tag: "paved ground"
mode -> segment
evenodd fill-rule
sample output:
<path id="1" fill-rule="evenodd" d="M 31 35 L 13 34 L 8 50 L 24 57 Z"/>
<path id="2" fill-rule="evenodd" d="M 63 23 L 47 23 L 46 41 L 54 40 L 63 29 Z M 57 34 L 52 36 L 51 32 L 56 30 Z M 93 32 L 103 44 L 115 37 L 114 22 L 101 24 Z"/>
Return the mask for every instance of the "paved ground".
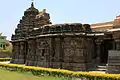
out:
<path id="1" fill-rule="evenodd" d="M 101 73 L 105 74 L 105 72 L 103 71 L 91 71 L 89 72 Z"/>
<path id="2" fill-rule="evenodd" d="M 6 61 L 4 62 L 0 62 L 1 63 L 5 63 L 6 64 L 10 63 L 10 61 Z"/>

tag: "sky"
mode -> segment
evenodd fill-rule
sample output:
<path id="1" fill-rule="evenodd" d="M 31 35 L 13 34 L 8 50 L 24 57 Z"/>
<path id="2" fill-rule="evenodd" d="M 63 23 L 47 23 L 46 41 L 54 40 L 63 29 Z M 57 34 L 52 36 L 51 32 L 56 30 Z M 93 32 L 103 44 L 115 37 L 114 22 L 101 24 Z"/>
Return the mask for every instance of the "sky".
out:
<path id="1" fill-rule="evenodd" d="M 120 0 L 35 0 L 35 6 L 37 9 L 41 11 L 44 8 L 46 8 L 48 14 L 49 13 L 51 18 L 51 22 L 54 24 L 73 22 L 82 23 L 87 23 L 89 24 L 96 23 L 110 21 L 114 20 L 115 17 L 120 14 Z M 7 36 L 7 39 L 10 40 L 11 40 L 11 35 L 14 34 L 14 31 L 17 26 L 17 25 L 19 22 L 19 21 L 24 14 L 24 11 L 28 8 L 29 8 L 31 4 L 31 0 L 1 0 L 0 5 L 0 32 L 2 32 L 4 36 Z"/>

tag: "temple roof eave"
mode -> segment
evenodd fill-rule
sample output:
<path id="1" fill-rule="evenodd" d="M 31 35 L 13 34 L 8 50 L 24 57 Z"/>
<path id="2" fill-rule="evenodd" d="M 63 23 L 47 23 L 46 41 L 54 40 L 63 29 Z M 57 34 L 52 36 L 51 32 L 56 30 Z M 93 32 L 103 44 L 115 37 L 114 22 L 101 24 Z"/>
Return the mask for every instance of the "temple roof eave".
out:
<path id="1" fill-rule="evenodd" d="M 120 28 L 117 28 L 113 29 L 108 29 L 107 32 L 115 32 L 120 31 Z"/>
<path id="2" fill-rule="evenodd" d="M 26 38 L 17 40 L 13 40 L 12 42 L 23 41 L 28 40 L 26 39 L 31 39 L 43 37 L 59 37 L 57 36 L 61 37 L 59 36 L 65 37 L 66 36 L 70 37 L 71 35 L 71 37 L 76 36 L 82 36 L 80 37 L 84 36 L 89 37 L 93 37 L 97 36 L 95 37 L 100 36 L 104 36 L 106 34 L 102 33 L 58 33 L 60 34 L 56 33 L 58 34 L 45 34 L 33 36 L 30 36 Z"/>

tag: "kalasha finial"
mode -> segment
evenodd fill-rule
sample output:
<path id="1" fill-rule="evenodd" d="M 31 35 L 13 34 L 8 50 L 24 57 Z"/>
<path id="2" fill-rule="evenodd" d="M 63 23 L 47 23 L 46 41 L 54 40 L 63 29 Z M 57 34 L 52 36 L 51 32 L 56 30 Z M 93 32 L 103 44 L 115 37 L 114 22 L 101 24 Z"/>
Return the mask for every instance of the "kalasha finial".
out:
<path id="1" fill-rule="evenodd" d="M 46 13 L 46 9 L 42 9 L 42 12 L 45 13 Z"/>
<path id="2" fill-rule="evenodd" d="M 34 7 L 34 0 L 31 0 L 32 4 L 31 2 L 31 7 Z"/>

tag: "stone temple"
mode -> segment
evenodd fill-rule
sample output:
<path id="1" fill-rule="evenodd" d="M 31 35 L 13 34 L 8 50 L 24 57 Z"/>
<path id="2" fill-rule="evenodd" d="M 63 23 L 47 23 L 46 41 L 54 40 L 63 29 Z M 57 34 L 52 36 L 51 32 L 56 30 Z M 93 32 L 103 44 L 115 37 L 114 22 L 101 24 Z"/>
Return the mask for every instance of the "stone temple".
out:
<path id="1" fill-rule="evenodd" d="M 24 11 L 24 15 L 17 26 L 15 30 L 15 34 L 12 35 L 13 53 L 11 63 L 18 64 L 24 64 L 27 66 L 37 66 L 49 68 L 56 68 L 72 70 L 77 71 L 87 71 L 91 70 L 94 66 L 102 64 L 107 64 L 107 71 L 110 73 L 114 72 L 114 73 L 119 71 L 120 73 L 120 59 L 117 57 L 120 57 L 119 55 L 120 45 L 120 36 L 119 27 L 120 25 L 113 24 L 111 29 L 106 29 L 106 28 L 101 31 L 99 31 L 101 27 L 97 28 L 95 28 L 96 25 L 104 27 L 100 24 L 96 24 L 88 25 L 90 24 L 73 23 L 57 24 L 53 24 L 50 20 L 50 16 L 46 11 L 46 9 L 43 9 L 40 13 L 39 10 L 35 8 L 33 3 L 32 1 L 31 7 Z M 117 71 L 113 70 L 115 69 L 119 70 Z M 116 54 L 118 55 L 113 55 Z"/>

